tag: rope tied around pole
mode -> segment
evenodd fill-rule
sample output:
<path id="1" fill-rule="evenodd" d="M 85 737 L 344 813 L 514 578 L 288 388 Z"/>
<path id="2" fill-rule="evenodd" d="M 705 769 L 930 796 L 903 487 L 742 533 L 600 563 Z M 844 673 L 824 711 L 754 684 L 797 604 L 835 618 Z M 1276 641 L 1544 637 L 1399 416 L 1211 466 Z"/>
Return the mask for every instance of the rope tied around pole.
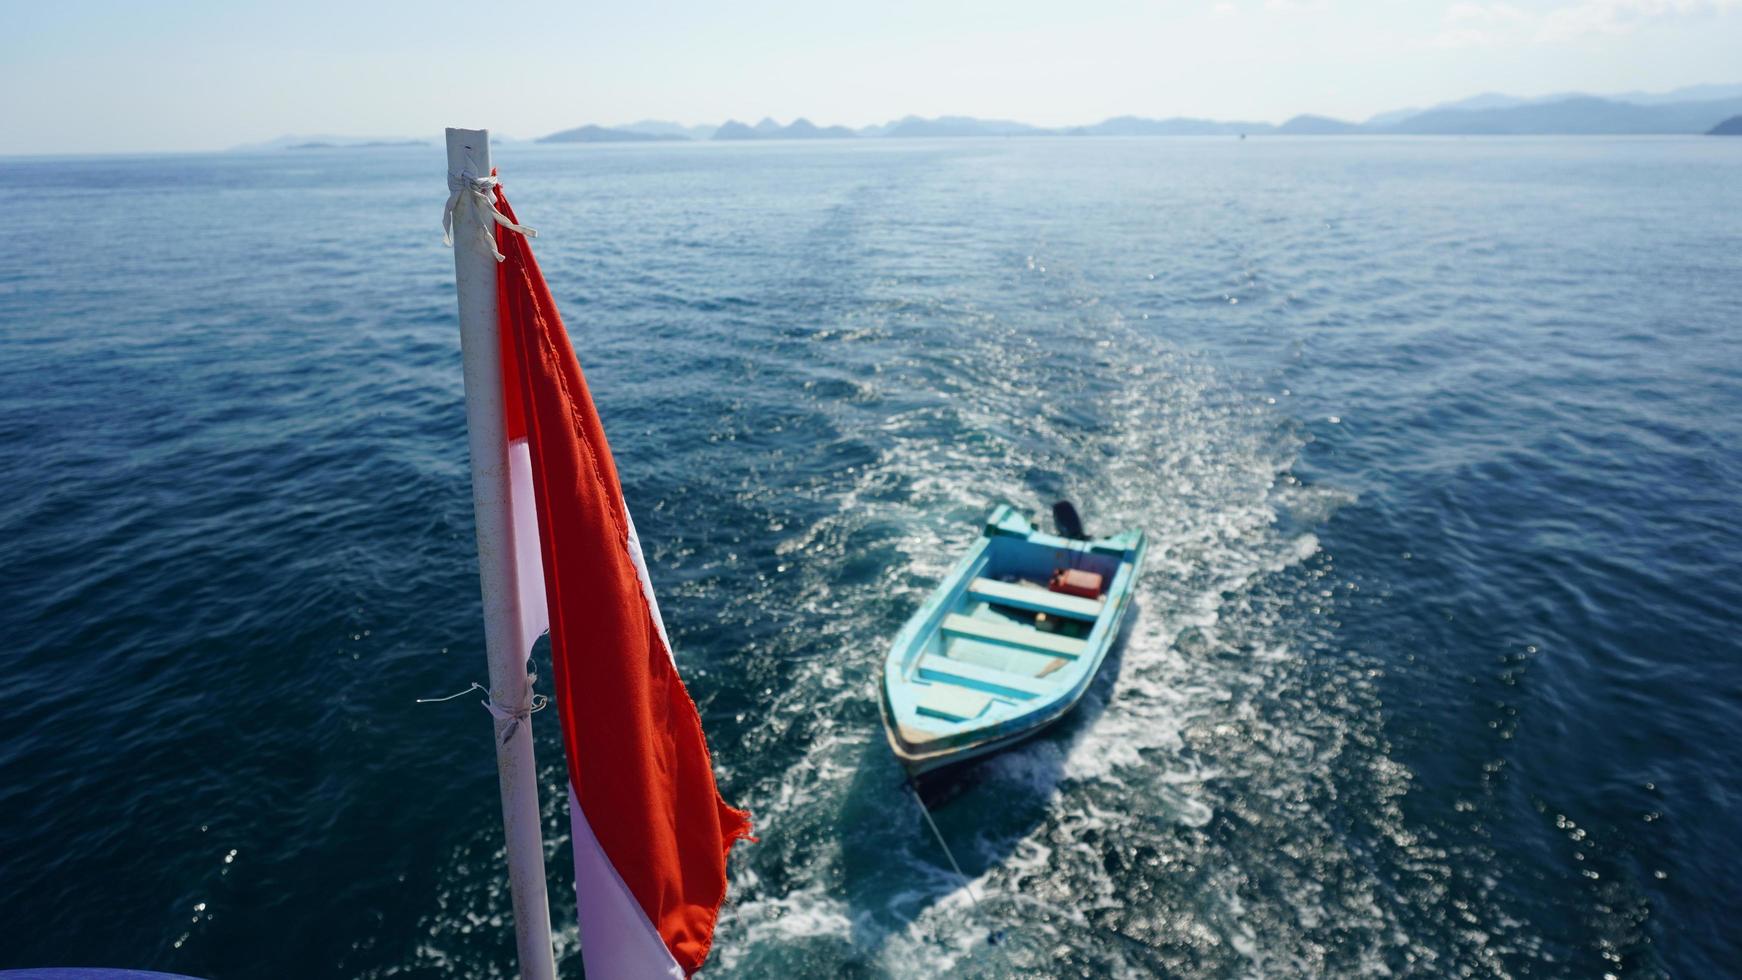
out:
<path id="1" fill-rule="evenodd" d="M 438 703 L 453 700 L 464 696 L 475 690 L 484 692 L 487 698 L 479 703 L 497 720 L 510 722 L 502 737 L 504 745 L 515 734 L 523 721 L 529 721 L 531 714 L 542 710 L 549 705 L 549 698 L 545 695 L 533 692 L 532 688 L 539 677 L 536 673 L 528 674 L 526 687 L 529 697 L 519 709 L 511 710 L 495 703 L 487 688 L 473 681 L 467 689 L 446 697 L 416 699 L 416 703 Z"/>
<path id="2" fill-rule="evenodd" d="M 492 222 L 531 239 L 538 236 L 533 228 L 515 223 L 496 209 L 492 193 L 501 181 L 494 174 L 480 177 L 466 172 L 456 174 L 451 171 L 448 175 L 449 196 L 444 205 L 443 214 L 444 244 L 451 247 L 454 243 L 452 235 L 456 208 L 464 204 L 472 207 L 478 219 L 481 243 L 494 257 L 497 262 L 505 261 L 505 257 L 497 248 L 492 229 Z"/>

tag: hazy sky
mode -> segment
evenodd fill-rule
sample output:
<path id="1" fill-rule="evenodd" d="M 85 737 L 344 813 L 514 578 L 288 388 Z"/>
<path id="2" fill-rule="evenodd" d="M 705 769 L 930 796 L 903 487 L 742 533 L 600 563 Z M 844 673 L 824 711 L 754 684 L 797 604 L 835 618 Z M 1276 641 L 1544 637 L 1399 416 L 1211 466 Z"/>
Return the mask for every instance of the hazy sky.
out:
<path id="1" fill-rule="evenodd" d="M 1742 0 L 1210 0 L 1206 2 L 881 0 L 853 3 L 763 1 L 451 3 L 399 0 L 288 3 L 0 0 L 0 154 L 216 149 L 291 133 L 438 138 L 443 125 L 480 126 L 527 138 L 585 122 L 620 123 L 649 117 L 691 123 L 805 116 L 816 122 L 861 125 L 906 115 L 966 114 L 1053 125 L 1083 123 L 1122 114 L 1278 121 L 1303 111 L 1359 120 L 1379 111 L 1496 91 L 1526 96 L 1573 89 L 1600 93 L 1742 80 Z"/>

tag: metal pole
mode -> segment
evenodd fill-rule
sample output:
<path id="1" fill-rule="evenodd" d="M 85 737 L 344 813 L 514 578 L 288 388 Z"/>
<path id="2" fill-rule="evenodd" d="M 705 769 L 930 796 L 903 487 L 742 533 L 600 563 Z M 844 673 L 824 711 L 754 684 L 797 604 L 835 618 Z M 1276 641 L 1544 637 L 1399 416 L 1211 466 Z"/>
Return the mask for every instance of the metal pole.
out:
<path id="1" fill-rule="evenodd" d="M 526 664 L 527 650 L 519 648 L 519 623 L 500 354 L 496 262 L 480 241 L 479 218 L 472 207 L 456 208 L 453 237 L 471 468 L 491 701 L 515 714 L 525 710 L 531 697 Z M 537 781 L 530 718 L 497 717 L 494 726 L 509 875 L 521 976 L 530 980 L 555 980 Z M 487 130 L 446 130 L 449 174 L 488 176 L 492 170 Z"/>

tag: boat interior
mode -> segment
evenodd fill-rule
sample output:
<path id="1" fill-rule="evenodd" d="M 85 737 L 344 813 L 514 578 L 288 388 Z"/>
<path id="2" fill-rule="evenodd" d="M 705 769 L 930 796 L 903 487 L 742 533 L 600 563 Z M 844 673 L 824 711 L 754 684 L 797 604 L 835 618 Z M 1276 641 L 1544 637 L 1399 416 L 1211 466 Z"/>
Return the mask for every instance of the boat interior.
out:
<path id="1" fill-rule="evenodd" d="M 1054 695 L 1075 682 L 1077 672 L 1068 669 L 1092 651 L 1091 635 L 1104 616 L 1107 592 L 1119 568 L 1119 556 L 1091 552 L 1087 542 L 1070 542 L 1062 548 L 1015 537 L 994 537 L 946 604 L 939 622 L 906 666 L 909 678 L 923 683 L 915 707 L 919 715 L 953 723 L 979 718 L 999 701 L 1014 707 Z M 1054 590 L 1048 584 L 1061 569 L 1086 572 L 1099 577 L 1099 592 L 1093 597 Z"/>

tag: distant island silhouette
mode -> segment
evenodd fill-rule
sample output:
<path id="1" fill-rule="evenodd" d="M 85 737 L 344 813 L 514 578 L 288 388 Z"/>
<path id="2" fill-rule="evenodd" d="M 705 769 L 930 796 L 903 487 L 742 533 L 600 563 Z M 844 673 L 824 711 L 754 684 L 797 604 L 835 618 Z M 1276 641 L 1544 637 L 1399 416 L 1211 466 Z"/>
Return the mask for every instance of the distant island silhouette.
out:
<path id="1" fill-rule="evenodd" d="M 685 141 L 690 138 L 684 135 L 635 131 L 618 128 L 610 128 L 589 124 L 558 132 L 539 138 L 538 142 L 548 143 L 591 142 L 640 142 Z"/>
<path id="2" fill-rule="evenodd" d="M 1483 135 L 1742 135 L 1742 84 L 1709 84 L 1658 93 L 1632 92 L 1603 96 L 1569 92 L 1529 98 L 1487 93 L 1430 107 L 1389 110 L 1359 123 L 1315 114 L 1299 114 L 1279 124 L 1259 121 L 1229 121 L 1192 117 L 1150 118 L 1126 114 L 1091 124 L 1047 128 L 1009 119 L 985 119 L 967 116 L 907 117 L 867 126 L 820 125 L 802 116 L 784 125 L 769 117 L 751 125 L 735 119 L 719 124 L 690 125 L 651 119 L 616 125 L 584 124 L 538 138 L 540 143 L 644 143 L 809 140 L 1181 136 L 1216 136 Z M 270 141 L 234 148 L 240 151 L 342 149 L 428 145 L 427 141 L 317 136 L 286 136 Z"/>
<path id="3" fill-rule="evenodd" d="M 784 126 L 768 117 L 753 125 L 733 119 L 717 126 L 690 126 L 655 120 L 612 126 L 583 126 L 542 137 L 541 142 L 643 142 L 655 139 L 740 141 L 814 139 L 904 138 L 913 139 L 1052 136 L 1244 135 L 1600 135 L 1701 134 L 1742 114 L 1742 84 L 1693 86 L 1664 93 L 1631 92 L 1606 97 L 1575 93 L 1526 98 L 1490 93 L 1432 107 L 1391 110 L 1359 123 L 1311 114 L 1297 115 L 1280 124 L 1181 117 L 1155 119 L 1128 115 L 1080 126 L 1045 128 L 1017 121 L 959 116 L 924 117 L 910 116 L 882 124 L 857 128 L 818 125 L 802 117 Z"/>
<path id="4" fill-rule="evenodd" d="M 431 146 L 430 141 L 410 139 L 404 140 L 375 140 L 355 142 L 312 141 L 290 144 L 284 148 L 291 150 L 351 149 L 367 149 L 389 147 L 420 146 Z"/>
<path id="5" fill-rule="evenodd" d="M 845 126 L 820 127 L 801 117 L 784 126 L 769 118 L 765 118 L 753 127 L 735 120 L 728 120 L 709 137 L 714 140 L 772 140 L 853 138 L 860 134 Z"/>

